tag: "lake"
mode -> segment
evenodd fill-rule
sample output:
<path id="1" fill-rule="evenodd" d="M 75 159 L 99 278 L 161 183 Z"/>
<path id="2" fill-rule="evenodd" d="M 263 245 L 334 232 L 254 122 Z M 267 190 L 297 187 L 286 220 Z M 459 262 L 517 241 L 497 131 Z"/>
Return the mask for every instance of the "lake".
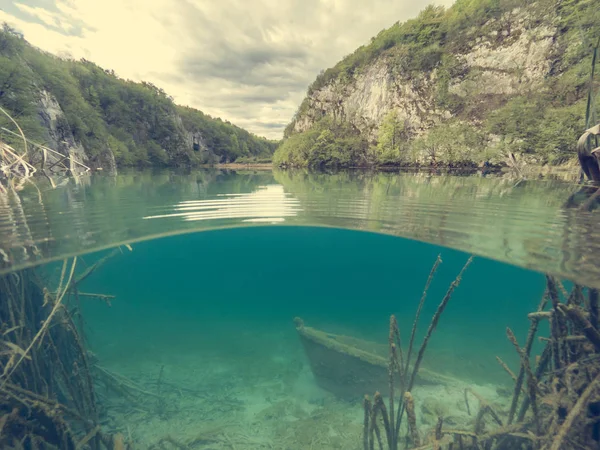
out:
<path id="1" fill-rule="evenodd" d="M 42 182 L 0 196 L 0 252 L 3 260 L 0 293 L 6 306 L 0 309 L 5 336 L 20 335 L 12 344 L 23 345 L 33 338 L 17 330 L 24 322 L 37 331 L 44 316 L 60 317 L 31 348 L 33 359 L 17 356 L 10 363 L 3 357 L 4 377 L 18 377 L 35 394 L 45 394 L 91 416 L 107 432 L 136 443 L 136 448 L 363 449 L 363 396 L 386 391 L 387 365 L 380 366 L 384 386 L 357 374 L 366 362 L 377 371 L 378 355 L 387 362 L 391 314 L 395 316 L 401 338 L 396 347 L 406 358 L 415 315 L 420 310 L 410 365 L 414 366 L 424 338 L 427 344 L 413 391 L 417 423 L 423 437 L 443 418 L 446 428 L 473 430 L 479 405 L 489 404 L 505 422 L 522 361 L 506 334 L 509 327 L 524 347 L 531 325 L 528 314 L 535 311 L 543 298 L 576 305 L 579 286 L 600 288 L 600 236 L 595 226 L 599 213 L 587 187 L 551 179 L 517 180 L 505 176 L 473 174 L 460 176 L 405 173 L 204 170 L 191 172 L 131 171 L 112 177 L 100 175 L 67 180 L 53 189 Z M 344 354 L 346 336 L 368 346 L 370 354 Z M 56 386 L 48 379 L 55 370 L 40 363 L 50 353 L 61 365 Z M 536 338 L 530 342 L 533 368 L 547 343 Z M 68 389 L 70 377 L 86 372 L 91 377 Z M 554 336 L 546 321 L 539 322 L 538 336 Z M 76 330 L 80 333 L 84 353 L 69 341 Z M 94 433 L 84 444 L 100 437 L 84 422 L 79 434 Z M 19 310 L 19 302 L 39 305 L 36 311 Z M 572 347 L 567 360 L 573 362 L 582 349 Z M 442 313 L 427 339 L 435 312 Z M 57 297 L 68 307 L 59 309 Z M 568 329 L 579 340 L 575 326 Z"/>

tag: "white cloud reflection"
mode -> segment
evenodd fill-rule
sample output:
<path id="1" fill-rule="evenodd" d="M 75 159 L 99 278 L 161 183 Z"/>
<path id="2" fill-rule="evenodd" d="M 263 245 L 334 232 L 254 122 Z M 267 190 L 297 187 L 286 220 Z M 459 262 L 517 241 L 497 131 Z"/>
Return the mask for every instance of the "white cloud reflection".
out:
<path id="1" fill-rule="evenodd" d="M 301 211 L 300 202 L 289 194 L 284 192 L 283 186 L 274 184 L 260 187 L 252 193 L 220 194 L 214 199 L 205 200 L 183 201 L 174 206 L 172 213 L 148 216 L 143 219 L 154 219 L 177 218 L 187 221 L 233 220 L 245 223 L 283 223 L 287 217 L 294 217 Z"/>

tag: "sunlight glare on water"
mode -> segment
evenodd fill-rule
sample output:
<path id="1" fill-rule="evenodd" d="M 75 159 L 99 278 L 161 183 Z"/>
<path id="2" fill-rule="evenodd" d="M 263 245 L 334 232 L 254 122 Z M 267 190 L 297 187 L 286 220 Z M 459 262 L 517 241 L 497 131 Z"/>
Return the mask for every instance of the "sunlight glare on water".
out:
<path id="1" fill-rule="evenodd" d="M 294 217 L 301 211 L 300 202 L 289 194 L 285 193 L 282 185 L 267 185 L 258 187 L 256 191 L 250 193 L 230 194 L 217 194 L 218 199 L 212 200 L 182 201 L 173 207 L 174 212 L 170 214 L 147 216 L 142 219 L 151 219 L 179 217 L 186 221 L 194 221 L 224 219 L 239 219 L 244 223 L 277 223 L 284 222 L 286 217 Z"/>

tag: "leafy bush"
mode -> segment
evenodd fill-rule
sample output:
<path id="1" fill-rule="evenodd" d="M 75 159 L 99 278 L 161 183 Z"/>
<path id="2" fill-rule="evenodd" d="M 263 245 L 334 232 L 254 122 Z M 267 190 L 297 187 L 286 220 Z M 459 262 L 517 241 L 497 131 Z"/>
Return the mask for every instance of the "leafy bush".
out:
<path id="1" fill-rule="evenodd" d="M 436 164 L 455 166 L 459 165 L 480 164 L 486 161 L 496 162 L 500 155 L 493 149 L 489 147 L 486 135 L 470 125 L 456 120 L 443 123 L 429 130 L 425 135 L 418 138 L 411 143 L 411 152 L 413 160 L 423 165 Z"/>
<path id="2" fill-rule="evenodd" d="M 538 156 L 541 162 L 559 163 L 575 157 L 575 143 L 585 127 L 585 100 L 581 100 L 572 105 L 553 107 L 545 103 L 542 98 L 526 98 L 520 97 L 512 100 L 504 107 L 491 114 L 487 126 L 489 132 L 500 136 L 503 148 L 507 151 Z"/>
<path id="3" fill-rule="evenodd" d="M 329 117 L 325 117 L 309 130 L 303 133 L 298 133 L 291 136 L 280 145 L 273 156 L 273 164 L 280 166 L 321 168 L 326 167 L 347 167 L 353 165 L 363 165 L 367 163 L 368 157 L 368 145 L 365 139 L 361 137 L 359 132 L 346 122 L 336 123 Z"/>

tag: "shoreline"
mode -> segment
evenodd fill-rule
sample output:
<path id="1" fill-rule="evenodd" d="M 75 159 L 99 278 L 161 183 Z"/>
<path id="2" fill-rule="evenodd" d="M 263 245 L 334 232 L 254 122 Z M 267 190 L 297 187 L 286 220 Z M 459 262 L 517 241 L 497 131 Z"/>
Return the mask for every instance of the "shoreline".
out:
<path id="1" fill-rule="evenodd" d="M 385 165 L 381 166 L 356 166 L 340 167 L 336 169 L 331 168 L 321 169 L 321 171 L 344 170 L 380 171 L 380 172 L 425 170 L 432 171 L 484 171 L 494 173 L 506 172 L 516 169 L 503 165 L 496 165 L 487 167 L 483 167 L 464 165 L 459 165 L 455 166 L 449 165 L 427 166 L 423 165 Z M 315 171 L 319 172 L 319 169 L 310 169 L 306 167 L 288 166 L 281 166 L 270 163 L 234 163 L 201 164 L 194 167 L 201 168 L 232 169 L 237 168 L 277 169 L 284 170 L 296 170 L 303 169 Z M 547 165 L 525 165 L 518 170 L 525 173 L 543 173 L 570 172 L 575 173 L 579 171 L 579 166 L 571 163 L 553 166 Z"/>
<path id="2" fill-rule="evenodd" d="M 272 170 L 274 167 L 272 163 L 237 163 L 232 163 L 208 164 L 202 164 L 196 167 L 204 169 L 206 168 L 223 169 L 244 169 L 267 170 Z"/>
<path id="3" fill-rule="evenodd" d="M 218 170 L 283 171 L 304 171 L 312 173 L 360 172 L 365 173 L 427 173 L 433 175 L 453 175 L 460 176 L 478 174 L 485 176 L 502 176 L 513 175 L 520 179 L 554 179 L 569 182 L 579 183 L 580 169 L 579 165 L 572 162 L 555 166 L 547 165 L 525 165 L 517 169 L 506 166 L 497 165 L 489 167 L 461 166 L 448 166 L 440 165 L 436 167 L 428 166 L 393 165 L 379 166 L 357 166 L 333 169 L 311 169 L 303 167 L 284 167 L 271 163 L 234 163 L 204 164 L 187 167 L 187 170 L 208 169 Z M 175 170 L 184 168 L 175 166 L 170 168 Z"/>

